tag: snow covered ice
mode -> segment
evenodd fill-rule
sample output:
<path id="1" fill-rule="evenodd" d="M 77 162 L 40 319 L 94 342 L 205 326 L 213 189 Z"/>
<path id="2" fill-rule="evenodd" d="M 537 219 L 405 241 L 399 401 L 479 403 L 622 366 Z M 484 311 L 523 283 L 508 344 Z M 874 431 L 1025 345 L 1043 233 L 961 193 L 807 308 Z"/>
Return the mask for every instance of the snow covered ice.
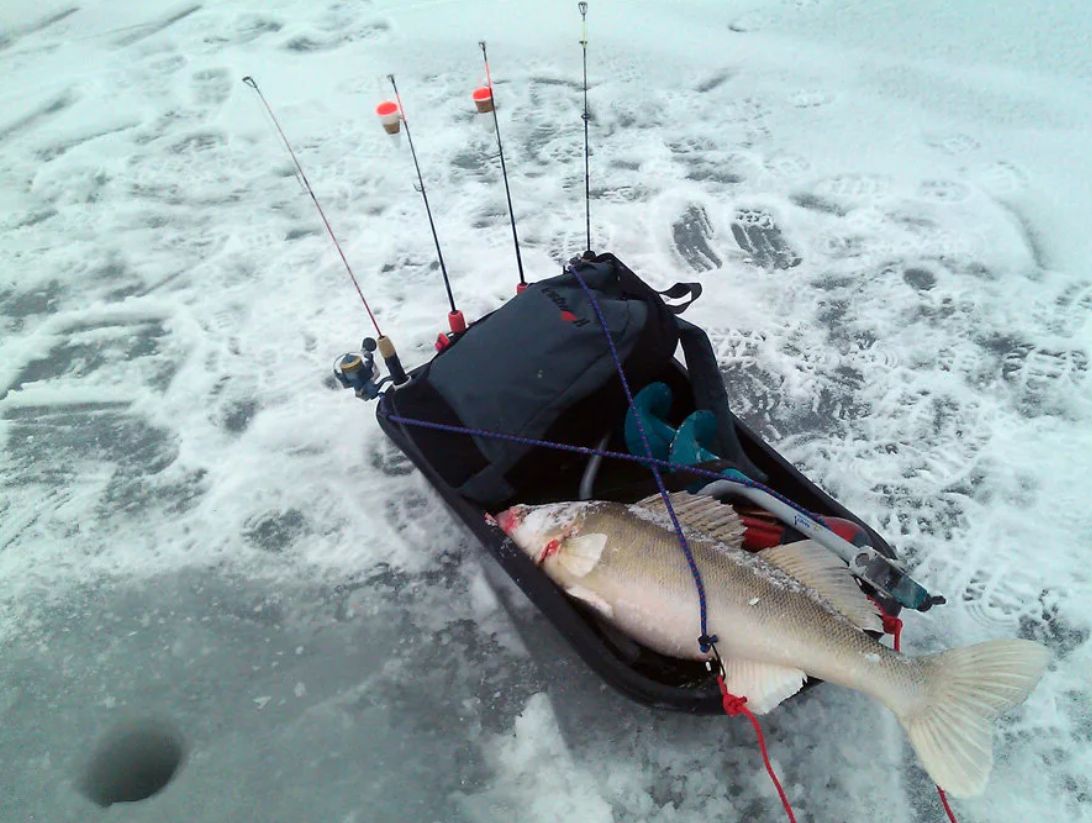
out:
<path id="1" fill-rule="evenodd" d="M 459 306 L 473 320 L 513 294 L 514 270 L 498 164 L 485 117 L 476 121 L 469 93 L 483 81 L 477 40 L 487 39 L 527 269 L 535 280 L 583 245 L 579 23 L 575 2 L 126 2 L 5 0 L 0 13 L 0 821 L 779 820 L 782 813 L 744 722 L 653 713 L 605 690 L 514 589 L 489 585 L 496 572 L 377 428 L 372 410 L 330 384 L 329 364 L 368 332 L 367 319 L 257 99 L 239 80 L 252 73 L 276 110 L 381 320 L 409 366 L 425 360 L 447 309 L 406 148 L 386 136 L 372 112 L 395 72 L 412 125 Z M 737 412 L 822 486 L 893 541 L 916 577 L 950 604 L 908 619 L 904 643 L 912 653 L 1014 635 L 1046 642 L 1056 661 L 1028 702 L 998 723 L 994 772 L 985 796 L 955 805 L 960 821 L 1092 820 L 1090 515 L 1092 304 L 1092 6 L 1085 2 L 779 0 L 590 3 L 593 239 L 659 287 L 684 278 L 706 286 L 691 315 L 711 332 Z M 894 719 L 859 695 L 822 686 L 785 705 L 763 722 L 777 767 L 801 820 L 938 821 L 943 812 Z M 135 717 L 168 723 L 183 736 L 188 756 L 173 782 L 150 800 L 100 809 L 77 790 L 98 741 Z"/>

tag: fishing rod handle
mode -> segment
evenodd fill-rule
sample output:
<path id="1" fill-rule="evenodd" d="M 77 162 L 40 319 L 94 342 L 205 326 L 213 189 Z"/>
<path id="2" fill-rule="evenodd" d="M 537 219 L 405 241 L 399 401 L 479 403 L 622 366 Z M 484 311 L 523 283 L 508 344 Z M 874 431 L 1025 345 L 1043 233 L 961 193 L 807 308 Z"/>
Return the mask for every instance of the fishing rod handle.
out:
<path id="1" fill-rule="evenodd" d="M 404 385 L 409 379 L 401 363 L 393 342 L 389 337 L 381 336 L 377 340 L 377 344 L 380 355 L 382 356 L 395 387 Z"/>

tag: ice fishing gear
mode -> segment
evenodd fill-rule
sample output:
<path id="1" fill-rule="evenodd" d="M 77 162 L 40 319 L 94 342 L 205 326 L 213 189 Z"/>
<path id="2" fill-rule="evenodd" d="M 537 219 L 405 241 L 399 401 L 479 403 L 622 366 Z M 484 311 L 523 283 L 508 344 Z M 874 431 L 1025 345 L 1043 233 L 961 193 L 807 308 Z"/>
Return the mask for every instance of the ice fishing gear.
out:
<path id="1" fill-rule="evenodd" d="M 507 203 L 511 226 L 519 278 L 518 293 L 526 288 L 526 283 L 517 232 L 516 223 L 507 173 L 503 146 L 499 129 L 499 123 L 496 108 L 494 87 L 492 82 L 485 41 L 478 41 L 482 52 L 486 76 L 486 86 L 475 90 L 472 94 L 478 113 L 492 113 Z"/>
<path id="2" fill-rule="evenodd" d="M 389 357 L 390 353 L 389 341 L 385 338 L 378 340 L 368 337 L 363 339 L 360 351 L 347 353 L 338 358 L 333 367 L 334 376 L 343 388 L 352 388 L 358 398 L 372 400 L 379 396 L 383 386 L 388 382 L 392 382 L 396 388 L 406 383 L 408 379 L 399 361 L 392 367 Z M 378 349 L 388 366 L 388 376 L 381 379 L 379 367 L 375 362 L 374 352 Z"/>
<path id="3" fill-rule="evenodd" d="M 394 387 L 398 388 L 407 383 L 409 379 L 399 359 L 393 343 L 387 336 L 380 336 L 377 341 L 378 350 L 386 365 L 393 382 Z"/>
<path id="4" fill-rule="evenodd" d="M 478 113 L 488 113 L 494 111 L 493 95 L 491 87 L 488 85 L 481 87 L 475 88 L 472 93 L 472 98 Z"/>
<path id="5" fill-rule="evenodd" d="M 578 10 L 582 19 L 582 33 L 580 43 L 582 47 L 583 59 L 583 104 L 584 142 L 585 176 L 586 233 L 586 250 L 591 250 L 590 223 L 590 161 L 589 138 L 588 88 L 587 69 L 587 46 L 588 42 L 586 16 L 589 5 L 585 2 L 578 2 Z"/>
<path id="6" fill-rule="evenodd" d="M 899 566 L 866 544 L 856 545 L 804 509 L 771 491 L 736 468 L 729 468 L 723 472 L 725 479 L 705 486 L 704 493 L 715 496 L 742 498 L 771 513 L 802 536 L 816 541 L 846 562 L 854 574 L 878 590 L 883 591 L 905 607 L 922 611 L 945 602 L 945 598 L 931 595 Z M 627 445 L 632 453 L 639 455 L 644 444 L 639 438 L 639 429 L 648 432 L 653 456 L 678 465 L 693 465 L 718 461 L 719 457 L 711 448 L 716 435 L 717 421 L 711 413 L 699 410 L 687 416 L 676 430 L 664 420 L 672 405 L 671 391 L 665 383 L 654 383 L 641 390 L 627 413 L 625 427 Z"/>
<path id="7" fill-rule="evenodd" d="M 614 365 L 604 354 L 603 332 L 588 296 L 571 272 L 535 283 L 474 325 L 441 355 L 413 370 L 408 387 L 380 395 L 377 413 L 382 429 L 422 472 L 452 510 L 589 665 L 610 684 L 642 703 L 694 713 L 722 713 L 722 695 L 703 665 L 664 656 L 602 630 L 594 618 L 571 601 L 524 553 L 513 551 L 503 532 L 485 518 L 515 503 L 535 504 L 577 499 L 589 459 L 606 452 L 594 479 L 594 499 L 633 502 L 657 491 L 641 456 L 626 455 L 620 427 L 627 405 Z M 663 482 L 671 492 L 690 487 L 697 472 L 713 481 L 728 464 L 817 516 L 843 519 L 853 524 L 883 556 L 895 556 L 883 538 L 811 482 L 733 414 L 714 352 L 704 331 L 684 319 L 663 298 L 695 293 L 690 287 L 659 294 L 609 253 L 573 263 L 600 307 L 633 391 L 660 381 L 671 389 L 671 409 L 662 419 L 676 423 L 698 410 L 709 411 L 717 421 L 714 453 L 726 459 L 721 464 L 664 471 Z M 876 598 L 886 612 L 898 612 L 899 604 L 881 592 Z M 672 359 L 680 343 L 687 367 Z"/>
<path id="8" fill-rule="evenodd" d="M 372 338 L 365 338 L 362 343 L 360 352 L 346 353 L 335 362 L 333 369 L 334 375 L 343 388 L 353 388 L 357 396 L 366 399 L 374 399 L 379 395 L 382 382 L 378 367 L 375 363 L 374 353 L 377 347 L 376 341 Z"/>
<path id="9" fill-rule="evenodd" d="M 911 577 L 899 564 L 884 556 L 868 545 L 855 545 L 791 502 L 776 495 L 736 470 L 730 469 L 723 472 L 728 479 L 717 481 L 704 487 L 704 493 L 718 497 L 730 496 L 743 498 L 774 514 L 781 521 L 806 537 L 820 544 L 845 561 L 854 575 L 877 590 L 887 594 L 902 606 L 924 612 L 936 605 L 946 603 L 945 598 L 932 595 Z"/>
<path id="10" fill-rule="evenodd" d="M 400 118 L 401 124 L 405 126 L 405 131 L 419 183 L 419 190 L 422 196 L 430 228 L 434 241 L 437 258 L 450 307 L 448 318 L 450 334 L 440 333 L 436 345 L 437 350 L 442 350 L 449 345 L 453 336 L 463 333 L 466 329 L 466 322 L 462 312 L 457 308 L 445 262 L 442 253 L 441 246 L 433 218 L 411 132 L 405 113 L 405 109 L 392 73 L 388 77 L 394 92 L 396 110 L 391 112 L 383 102 L 377 109 L 383 108 L 386 114 L 381 116 L 391 117 L 397 114 Z M 385 123 L 384 127 L 391 135 L 398 130 L 392 131 Z"/>
<path id="11" fill-rule="evenodd" d="M 290 143 L 271 107 L 252 76 L 244 76 L 241 81 L 255 91 L 272 121 L 293 162 L 297 175 L 315 206 L 330 238 L 334 245 L 375 330 L 382 355 L 395 386 L 400 386 L 406 382 L 407 378 L 393 342 L 384 335 L 340 244 Z"/>
<path id="12" fill-rule="evenodd" d="M 380 102 L 376 107 L 375 111 L 380 120 L 381 125 L 388 134 L 393 135 L 400 134 L 401 120 L 398 104 L 392 101 L 386 100 Z"/>
<path id="13" fill-rule="evenodd" d="M 745 527 L 743 548 L 752 551 L 757 551 L 786 543 L 804 539 L 803 535 L 764 509 L 738 501 L 733 505 Z M 855 523 L 847 519 L 830 516 L 824 516 L 821 523 L 847 541 L 858 546 L 867 544 L 869 536 Z"/>

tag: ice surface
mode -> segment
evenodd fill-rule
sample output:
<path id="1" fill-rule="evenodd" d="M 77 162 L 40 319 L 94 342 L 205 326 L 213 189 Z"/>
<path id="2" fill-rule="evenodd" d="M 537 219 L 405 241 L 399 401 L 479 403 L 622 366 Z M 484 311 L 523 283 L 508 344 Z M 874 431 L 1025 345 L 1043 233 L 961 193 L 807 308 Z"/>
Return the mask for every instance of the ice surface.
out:
<path id="1" fill-rule="evenodd" d="M 395 72 L 412 124 L 460 308 L 472 319 L 511 296 L 514 280 L 503 194 L 487 120 L 473 118 L 469 93 L 482 79 L 476 40 L 488 40 L 527 270 L 538 279 L 583 247 L 579 16 L 569 3 L 489 2 L 7 2 L 0 10 L 0 820 L 779 820 L 781 813 L 745 723 L 657 714 L 606 691 L 510 586 L 496 595 L 486 579 L 497 574 L 377 428 L 370 410 L 328 383 L 329 364 L 369 330 L 335 254 L 243 75 L 254 74 L 277 111 L 383 324 L 410 365 L 427 357 L 446 310 L 405 145 L 386 138 L 371 112 Z M 920 652 L 1015 634 L 1048 643 L 1056 662 L 1029 702 L 999 723 L 995 771 L 986 796 L 957 804 L 960 821 L 1092 820 L 1089 607 L 1092 307 L 1092 50 L 1092 6 L 1082 0 L 984 5 L 972 0 L 593 2 L 589 11 L 594 239 L 658 286 L 696 278 L 707 288 L 691 315 L 710 329 L 738 412 L 799 466 L 894 541 L 916 575 L 950 605 L 907 621 L 906 646 Z M 764 721 L 775 762 L 802 820 L 936 821 L 942 813 L 895 720 L 863 697 L 824 686 L 793 700 Z M 185 736 L 189 756 L 174 782 L 154 799 L 102 811 L 76 790 L 97 740 L 134 717 L 162 717 Z"/>

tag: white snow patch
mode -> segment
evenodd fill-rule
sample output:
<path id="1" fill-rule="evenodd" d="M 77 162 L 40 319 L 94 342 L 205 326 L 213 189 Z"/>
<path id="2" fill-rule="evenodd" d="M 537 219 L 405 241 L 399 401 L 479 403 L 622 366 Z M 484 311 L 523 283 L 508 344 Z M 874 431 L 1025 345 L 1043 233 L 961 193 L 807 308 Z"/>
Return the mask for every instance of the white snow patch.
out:
<path id="1" fill-rule="evenodd" d="M 610 804 L 603 799 L 595 778 L 574 761 L 561 736 L 550 700 L 544 693 L 531 696 L 524 710 L 517 718 L 511 733 L 495 737 L 483 747 L 486 759 L 495 772 L 494 783 L 487 790 L 464 798 L 464 805 L 471 814 L 486 815 L 491 819 L 519 819 L 535 823 L 577 819 L 591 823 L 610 823 L 614 818 Z"/>

